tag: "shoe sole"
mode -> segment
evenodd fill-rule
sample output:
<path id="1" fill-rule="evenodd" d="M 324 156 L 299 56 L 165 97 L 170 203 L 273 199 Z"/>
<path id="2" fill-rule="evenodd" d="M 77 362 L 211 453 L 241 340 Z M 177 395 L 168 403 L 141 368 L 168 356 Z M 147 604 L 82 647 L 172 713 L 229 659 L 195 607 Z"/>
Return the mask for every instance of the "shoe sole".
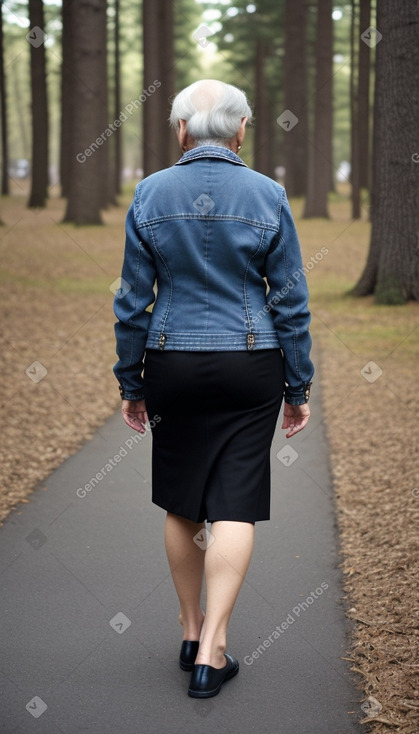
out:
<path id="1" fill-rule="evenodd" d="M 188 696 L 196 698 L 209 698 L 217 695 L 220 691 L 223 684 L 228 680 L 234 677 L 239 671 L 239 666 L 238 666 L 230 672 L 220 683 L 216 688 L 209 691 L 195 691 L 192 689 L 188 689 Z"/>

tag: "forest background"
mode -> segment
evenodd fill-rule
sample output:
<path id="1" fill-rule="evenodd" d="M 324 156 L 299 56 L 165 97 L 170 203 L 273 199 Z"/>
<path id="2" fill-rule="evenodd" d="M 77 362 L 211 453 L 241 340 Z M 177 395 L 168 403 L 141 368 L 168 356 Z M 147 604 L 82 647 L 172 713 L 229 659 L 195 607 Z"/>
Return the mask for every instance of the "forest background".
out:
<path id="1" fill-rule="evenodd" d="M 171 98 L 184 86 L 200 78 L 219 78 L 244 88 L 255 110 L 242 152 L 245 163 L 285 184 L 299 231 L 311 296 L 312 332 L 319 355 L 315 379 L 322 383 L 324 418 L 313 419 L 327 424 L 342 560 L 346 613 L 354 623 L 348 656 L 362 692 L 359 710 L 352 712 L 370 732 L 417 733 L 417 535 L 418 501 L 417 456 L 419 240 L 419 151 L 417 131 L 419 112 L 419 6 L 415 0 L 332 2 L 328 0 L 276 0 L 207 2 L 154 0 L 1 1 L 0 82 L 2 181 L 0 206 L 2 411 L 6 423 L 1 445 L 0 516 L 22 511 L 20 503 L 117 408 L 118 394 L 112 371 L 114 356 L 112 300 L 119 284 L 125 214 L 136 180 L 178 159 L 176 137 L 167 128 Z"/>

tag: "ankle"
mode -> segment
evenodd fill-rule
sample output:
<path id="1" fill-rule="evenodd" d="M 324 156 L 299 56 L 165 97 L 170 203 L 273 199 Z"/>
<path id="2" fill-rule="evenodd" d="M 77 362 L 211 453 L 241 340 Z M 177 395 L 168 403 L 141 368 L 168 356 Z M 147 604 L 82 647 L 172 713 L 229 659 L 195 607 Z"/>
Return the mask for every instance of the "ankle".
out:
<path id="1" fill-rule="evenodd" d="M 215 668 L 221 668 L 225 666 L 226 662 L 224 654 L 226 650 L 226 646 L 225 642 L 220 642 L 216 644 L 209 645 L 203 640 L 200 645 L 196 660 L 196 664 L 209 665 Z"/>
<path id="2" fill-rule="evenodd" d="M 179 621 L 183 628 L 183 640 L 196 641 L 200 639 L 202 627 L 204 622 L 205 616 L 201 609 L 195 613 L 189 616 L 184 612 L 179 614 Z"/>

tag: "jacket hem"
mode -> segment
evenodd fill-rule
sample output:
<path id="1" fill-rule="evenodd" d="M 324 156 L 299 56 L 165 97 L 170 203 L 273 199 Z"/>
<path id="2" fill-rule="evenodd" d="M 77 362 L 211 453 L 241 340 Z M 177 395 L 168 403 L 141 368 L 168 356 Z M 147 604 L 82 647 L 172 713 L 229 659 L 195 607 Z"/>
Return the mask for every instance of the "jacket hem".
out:
<path id="1" fill-rule="evenodd" d="M 248 332 L 239 335 L 230 333 L 220 334 L 196 334 L 188 332 L 161 334 L 161 332 L 149 332 L 146 344 L 146 349 L 155 349 L 162 350 L 162 343 L 164 350 L 181 351 L 248 351 Z M 279 349 L 280 347 L 276 334 L 268 333 L 257 333 L 253 332 L 255 338 L 252 349 Z M 162 342 L 162 335 L 164 339 Z"/>

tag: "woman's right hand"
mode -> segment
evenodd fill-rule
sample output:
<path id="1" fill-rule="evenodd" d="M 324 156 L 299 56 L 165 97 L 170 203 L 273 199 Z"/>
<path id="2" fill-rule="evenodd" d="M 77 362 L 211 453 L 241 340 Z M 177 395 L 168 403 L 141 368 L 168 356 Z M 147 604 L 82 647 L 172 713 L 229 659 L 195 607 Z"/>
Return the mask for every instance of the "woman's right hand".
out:
<path id="1" fill-rule="evenodd" d="M 308 403 L 306 403 L 299 405 L 291 405 L 287 403 L 284 403 L 284 417 L 282 425 L 282 429 L 289 429 L 289 431 L 286 435 L 286 438 L 289 438 L 302 430 L 306 425 L 310 416 L 310 409 Z"/>
<path id="2" fill-rule="evenodd" d="M 122 400 L 122 413 L 124 421 L 129 427 L 143 434 L 146 430 L 145 425 L 148 421 L 148 417 L 144 400 Z"/>

